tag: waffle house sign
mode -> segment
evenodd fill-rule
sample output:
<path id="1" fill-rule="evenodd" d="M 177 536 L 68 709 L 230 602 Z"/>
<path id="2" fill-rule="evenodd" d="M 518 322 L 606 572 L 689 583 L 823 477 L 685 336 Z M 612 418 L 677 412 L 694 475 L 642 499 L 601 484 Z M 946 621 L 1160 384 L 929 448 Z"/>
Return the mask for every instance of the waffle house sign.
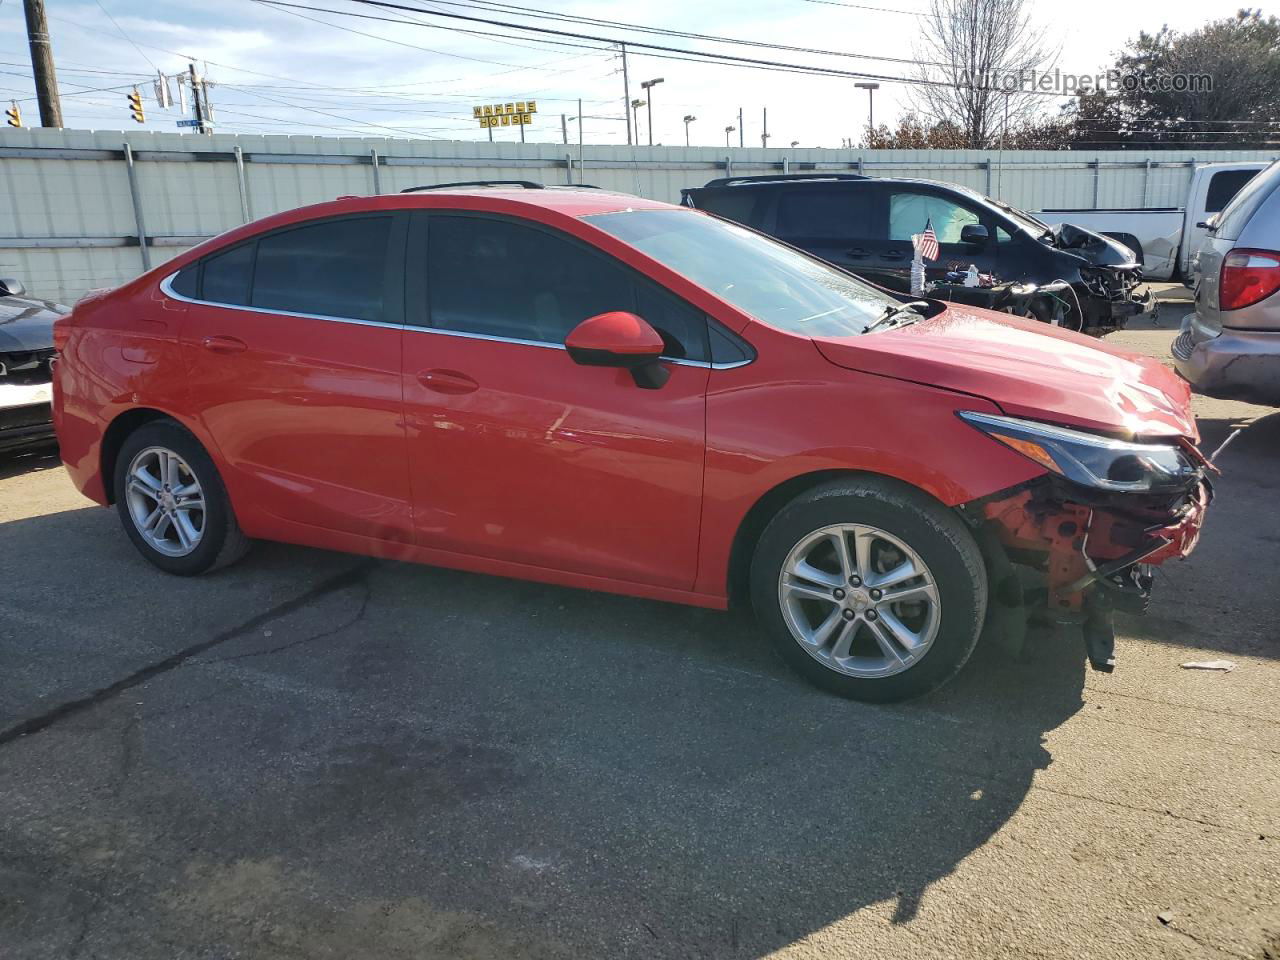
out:
<path id="1" fill-rule="evenodd" d="M 524 101 L 510 102 L 503 104 L 489 104 L 473 107 L 473 115 L 482 128 L 531 124 L 533 115 L 537 112 L 536 101 Z"/>

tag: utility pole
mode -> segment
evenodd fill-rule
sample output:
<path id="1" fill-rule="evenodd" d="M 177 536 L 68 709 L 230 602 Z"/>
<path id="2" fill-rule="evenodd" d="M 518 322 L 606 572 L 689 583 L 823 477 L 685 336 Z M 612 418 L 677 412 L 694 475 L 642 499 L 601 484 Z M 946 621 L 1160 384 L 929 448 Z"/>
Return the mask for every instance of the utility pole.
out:
<path id="1" fill-rule="evenodd" d="M 626 48 L 625 43 L 620 43 L 622 62 L 622 68 L 624 83 L 624 115 L 626 116 L 627 128 L 627 141 L 628 145 L 633 145 L 632 130 L 632 125 L 630 109 L 631 98 L 629 91 L 629 80 Z"/>
<path id="2" fill-rule="evenodd" d="M 761 138 L 762 142 L 762 147 L 767 147 L 767 141 L 770 135 L 769 135 L 767 127 L 767 107 L 763 107 L 762 132 Z"/>
<path id="3" fill-rule="evenodd" d="M 740 106 L 738 117 L 737 131 L 739 132 L 739 143 L 740 147 L 744 147 L 744 133 L 743 110 Z"/>
<path id="4" fill-rule="evenodd" d="M 198 132 L 204 134 L 211 134 L 211 130 L 207 129 L 204 97 L 201 82 L 197 76 L 195 64 L 190 61 L 189 68 L 190 87 L 192 92 L 194 113 Z"/>
<path id="5" fill-rule="evenodd" d="M 57 81 L 45 11 L 44 0 L 24 0 L 24 11 L 27 28 L 34 83 L 36 89 L 41 125 L 45 127 L 59 128 L 63 125 Z"/>

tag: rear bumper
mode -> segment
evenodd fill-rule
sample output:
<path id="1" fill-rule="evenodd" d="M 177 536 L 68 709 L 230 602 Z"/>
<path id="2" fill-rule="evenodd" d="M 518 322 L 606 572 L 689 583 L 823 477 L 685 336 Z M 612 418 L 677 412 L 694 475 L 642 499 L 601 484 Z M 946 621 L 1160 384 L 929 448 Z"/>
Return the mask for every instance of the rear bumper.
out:
<path id="1" fill-rule="evenodd" d="M 1197 392 L 1210 396 L 1280 406 L 1280 331 L 1249 331 L 1224 328 L 1219 332 L 1205 328 L 1193 313 L 1186 318 L 1171 351 L 1177 372 L 1192 385 Z"/>

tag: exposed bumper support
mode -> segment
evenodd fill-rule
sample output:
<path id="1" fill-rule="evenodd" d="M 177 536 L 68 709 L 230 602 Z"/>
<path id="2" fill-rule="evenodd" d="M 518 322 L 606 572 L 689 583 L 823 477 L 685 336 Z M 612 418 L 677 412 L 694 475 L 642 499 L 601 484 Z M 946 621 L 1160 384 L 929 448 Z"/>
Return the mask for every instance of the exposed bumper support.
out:
<path id="1" fill-rule="evenodd" d="M 1081 638 L 1094 669 L 1109 671 L 1114 668 L 1114 635 L 1111 624 L 1114 609 L 1143 613 L 1149 600 L 1152 584 L 1151 566 L 1188 555 L 1194 549 L 1213 488 L 1204 478 L 1182 496 L 1098 495 L 1047 477 L 994 498 L 971 505 L 966 512 L 1016 561 L 1041 571 L 1045 579 L 1044 597 L 1049 616 L 1065 635 Z"/>

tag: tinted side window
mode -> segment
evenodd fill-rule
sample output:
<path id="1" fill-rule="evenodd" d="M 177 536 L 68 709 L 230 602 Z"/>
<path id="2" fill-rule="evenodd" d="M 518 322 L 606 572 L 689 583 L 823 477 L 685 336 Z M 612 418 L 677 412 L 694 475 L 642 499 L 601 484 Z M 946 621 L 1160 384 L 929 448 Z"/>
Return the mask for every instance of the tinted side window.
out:
<path id="1" fill-rule="evenodd" d="M 199 263 L 197 262 L 189 265 L 178 272 L 174 277 L 170 285 L 174 292 L 181 296 L 196 300 L 199 295 Z"/>
<path id="2" fill-rule="evenodd" d="M 694 201 L 697 208 L 706 210 L 717 215 L 748 226 L 758 227 L 757 209 L 764 192 L 753 188 L 728 188 L 699 191 L 694 194 Z"/>
<path id="3" fill-rule="evenodd" d="M 390 216 L 342 218 L 289 229 L 264 236 L 259 241 L 251 305 L 267 309 L 376 321 L 383 319 L 385 281 L 391 220 Z"/>
<path id="4" fill-rule="evenodd" d="M 923 231 L 931 221 L 939 244 L 959 243 L 963 226 L 981 223 L 978 213 L 950 198 L 935 194 L 911 191 L 893 191 L 889 204 L 889 240 L 910 241 L 912 235 Z"/>
<path id="5" fill-rule="evenodd" d="M 776 233 L 782 239 L 838 240 L 873 237 L 881 231 L 874 230 L 876 191 L 855 187 L 784 189 L 779 192 Z"/>
<path id="6" fill-rule="evenodd" d="M 1270 166 L 1246 183 L 1228 203 L 1221 212 L 1217 226 L 1214 232 L 1218 237 L 1236 239 L 1254 213 L 1280 183 L 1280 162 L 1273 162 Z"/>
<path id="7" fill-rule="evenodd" d="M 709 334 L 711 354 L 711 362 L 720 364 L 744 363 L 754 358 L 755 354 L 753 349 L 745 341 L 716 323 L 710 323 L 709 328 Z"/>
<path id="8" fill-rule="evenodd" d="M 432 327 L 495 337 L 559 344 L 582 320 L 607 311 L 622 310 L 638 313 L 663 334 L 668 356 L 701 360 L 707 357 L 705 317 L 679 299 L 636 275 L 614 259 L 554 233 L 497 219 L 432 215 L 429 221 L 427 246 L 429 315 Z"/>
<path id="9" fill-rule="evenodd" d="M 1216 173 L 1211 177 L 1206 195 L 1206 213 L 1219 213 L 1244 185 L 1255 176 L 1258 171 L 1246 170 L 1224 171 Z"/>
<path id="10" fill-rule="evenodd" d="M 235 247 L 228 251 L 207 258 L 203 262 L 200 299 L 217 303 L 246 306 L 249 302 L 249 290 L 253 266 L 254 246 L 252 242 Z"/>

